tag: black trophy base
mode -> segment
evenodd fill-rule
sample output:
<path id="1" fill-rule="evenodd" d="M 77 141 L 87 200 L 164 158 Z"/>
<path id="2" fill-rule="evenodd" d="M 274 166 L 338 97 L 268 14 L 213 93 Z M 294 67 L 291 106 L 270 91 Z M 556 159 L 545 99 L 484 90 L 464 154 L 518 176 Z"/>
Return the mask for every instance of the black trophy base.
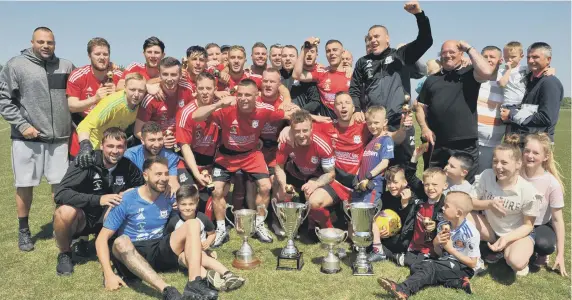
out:
<path id="1" fill-rule="evenodd" d="M 300 271 L 303 267 L 304 263 L 303 256 L 303 252 L 298 252 L 300 253 L 296 256 L 290 257 L 286 257 L 279 255 L 277 259 L 277 265 L 276 270 L 296 270 Z"/>

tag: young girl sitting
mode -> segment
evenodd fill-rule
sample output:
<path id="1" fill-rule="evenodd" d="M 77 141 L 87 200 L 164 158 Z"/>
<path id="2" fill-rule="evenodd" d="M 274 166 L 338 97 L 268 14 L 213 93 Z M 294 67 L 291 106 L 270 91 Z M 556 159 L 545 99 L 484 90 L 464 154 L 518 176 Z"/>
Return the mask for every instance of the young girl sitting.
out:
<path id="1" fill-rule="evenodd" d="M 548 265 L 548 256 L 556 250 L 557 254 L 556 259 L 554 263 L 553 270 L 559 268 L 561 275 L 567 276 L 564 257 L 565 233 L 565 227 L 562 212 L 564 205 L 564 190 L 562 180 L 556 165 L 549 136 L 545 133 L 529 134 L 525 139 L 524 143 L 523 160 L 524 166 L 521 172 L 521 176 L 533 185 L 544 197 L 540 203 L 537 217 L 535 223 L 535 248 L 536 258 L 534 265 L 539 267 Z"/>
<path id="2" fill-rule="evenodd" d="M 504 256 L 507 263 L 517 274 L 523 276 L 528 274 L 528 262 L 533 253 L 534 243 L 534 224 L 542 198 L 541 194 L 530 184 L 519 175 L 522 167 L 522 155 L 519 146 L 519 138 L 517 134 L 506 137 L 504 143 L 496 147 L 493 153 L 493 162 L 492 169 L 486 169 L 481 175 L 480 180 L 476 183 L 472 193 L 473 203 L 473 211 L 468 218 L 475 224 L 481 235 L 481 240 L 487 241 L 490 249 L 493 253 L 484 260 L 489 263 L 494 263 Z M 475 212 L 483 210 L 484 214 Z"/>

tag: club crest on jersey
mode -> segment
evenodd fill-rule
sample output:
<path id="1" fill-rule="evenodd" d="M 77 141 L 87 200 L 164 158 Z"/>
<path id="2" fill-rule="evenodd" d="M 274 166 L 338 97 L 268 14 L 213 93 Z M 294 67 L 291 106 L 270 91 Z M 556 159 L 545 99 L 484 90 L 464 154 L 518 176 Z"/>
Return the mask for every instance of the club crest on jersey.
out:
<path id="1" fill-rule="evenodd" d="M 237 131 L 238 125 L 231 125 L 230 129 L 230 133 L 233 134 L 237 134 Z"/>
<path id="2" fill-rule="evenodd" d="M 311 158 L 311 162 L 314 164 L 317 164 L 318 162 L 318 158 L 316 156 L 312 156 Z"/>
<path id="3" fill-rule="evenodd" d="M 374 146 L 374 150 L 377 151 L 379 151 L 381 148 L 381 144 L 380 143 L 376 143 Z"/>
<path id="4" fill-rule="evenodd" d="M 301 83 L 297 80 L 294 80 L 292 84 L 294 86 L 299 86 L 300 84 Z"/>
<path id="5" fill-rule="evenodd" d="M 196 130 L 195 135 L 195 139 L 198 141 L 200 141 L 202 136 L 202 134 L 201 130 Z"/>
<path id="6" fill-rule="evenodd" d="M 186 182 L 188 178 L 185 173 L 183 173 L 179 175 L 179 180 L 181 183 Z"/>
<path id="7" fill-rule="evenodd" d="M 331 81 L 328 77 L 328 79 L 326 79 L 323 86 L 323 90 L 326 91 L 330 91 L 331 89 Z"/>
<path id="8" fill-rule="evenodd" d="M 259 124 L 259 121 L 257 120 L 253 120 L 252 122 L 252 126 L 253 128 L 257 128 Z"/>
<path id="9" fill-rule="evenodd" d="M 355 144 L 357 144 L 361 143 L 361 136 L 357 135 L 355 135 L 353 139 Z"/>
<path id="10" fill-rule="evenodd" d="M 161 210 L 160 213 L 160 218 L 162 219 L 166 219 L 169 215 L 168 211 L 166 210 Z"/>
<path id="11" fill-rule="evenodd" d="M 117 176 L 115 180 L 115 185 L 124 185 L 125 183 L 124 184 L 124 180 L 123 176 Z"/>
<path id="12" fill-rule="evenodd" d="M 393 62 L 393 58 L 392 56 L 388 56 L 384 61 L 384 64 L 389 64 Z"/>
<path id="13" fill-rule="evenodd" d="M 455 243 L 455 247 L 458 248 L 464 248 L 465 246 L 464 242 L 461 240 L 456 240 Z"/>
<path id="14" fill-rule="evenodd" d="M 184 107 L 185 103 L 184 99 L 180 99 L 178 104 L 180 108 Z"/>

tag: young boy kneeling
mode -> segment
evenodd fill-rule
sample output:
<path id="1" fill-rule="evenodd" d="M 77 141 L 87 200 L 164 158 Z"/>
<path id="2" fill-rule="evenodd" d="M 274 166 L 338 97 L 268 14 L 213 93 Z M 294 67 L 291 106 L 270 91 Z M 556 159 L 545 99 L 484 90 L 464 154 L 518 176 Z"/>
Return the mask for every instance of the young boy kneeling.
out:
<path id="1" fill-rule="evenodd" d="M 212 255 L 208 255 L 206 252 L 215 239 L 215 227 L 211 220 L 206 215 L 201 212 L 197 212 L 197 208 L 199 200 L 199 192 L 196 185 L 181 185 L 176 195 L 177 206 L 178 210 L 174 210 L 167 225 L 166 232 L 172 232 L 180 226 L 187 220 L 198 218 L 201 229 L 200 233 L 203 252 L 202 261 L 202 275 L 207 277 L 208 281 L 218 290 L 225 291 L 229 291 L 237 289 L 243 285 L 245 280 L 239 276 L 235 275 Z M 184 260 L 184 256 L 180 256 L 179 260 L 179 264 L 186 267 L 188 263 Z"/>
<path id="2" fill-rule="evenodd" d="M 386 278 L 379 278 L 378 282 L 384 289 L 392 294 L 397 299 L 406 299 L 424 287 L 430 285 L 441 285 L 451 288 L 463 289 L 468 295 L 472 293 L 469 279 L 473 277 L 475 270 L 480 262 L 480 234 L 473 224 L 466 221 L 466 215 L 471 212 L 473 207 L 471 197 L 466 193 L 458 191 L 452 191 L 446 196 L 443 210 L 443 214 L 446 221 L 439 224 L 439 231 L 433 242 L 435 252 L 441 257 L 437 259 L 430 259 L 419 262 L 411 266 L 411 274 L 405 281 L 399 284 Z"/>

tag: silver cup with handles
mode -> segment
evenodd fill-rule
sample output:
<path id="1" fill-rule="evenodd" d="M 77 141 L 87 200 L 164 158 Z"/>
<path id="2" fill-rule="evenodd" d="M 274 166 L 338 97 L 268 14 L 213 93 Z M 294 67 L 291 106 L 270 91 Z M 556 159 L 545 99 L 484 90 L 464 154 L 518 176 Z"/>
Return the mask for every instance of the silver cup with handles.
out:
<path id="1" fill-rule="evenodd" d="M 360 276 L 364 276 L 373 275 L 373 266 L 367 261 L 366 248 L 371 245 L 373 241 L 372 229 L 373 220 L 375 216 L 379 211 L 380 207 L 371 203 L 359 202 L 354 203 L 348 203 L 343 206 L 344 211 L 351 221 L 352 225 L 352 241 L 358 249 L 358 254 L 352 266 L 353 271 L 353 275 Z"/>
<path id="2" fill-rule="evenodd" d="M 240 209 L 232 212 L 234 216 L 234 223 L 227 218 L 227 221 L 235 227 L 236 233 L 244 240 L 240 248 L 236 253 L 232 264 L 235 268 L 242 269 L 251 269 L 257 267 L 261 262 L 255 255 L 254 250 L 248 242 L 248 238 L 255 232 L 256 225 L 256 218 L 259 213 L 255 210 L 249 209 Z M 234 206 L 227 204 L 227 209 L 229 208 L 234 209 Z M 267 216 L 268 212 L 264 207 Z"/>
<path id="3" fill-rule="evenodd" d="M 308 203 L 286 202 L 278 203 L 274 197 L 271 202 L 277 218 L 285 233 L 287 240 L 286 246 L 282 249 L 277 262 L 277 269 L 283 269 L 290 270 L 295 269 L 300 270 L 303 266 L 302 252 L 299 251 L 295 245 L 294 238 L 297 234 L 299 227 L 307 217 L 310 211 Z M 294 268 L 288 261 L 293 261 L 297 264 Z"/>
<path id="4" fill-rule="evenodd" d="M 341 262 L 339 258 L 335 255 L 334 250 L 335 247 L 346 240 L 348 236 L 348 232 L 340 229 L 334 228 L 328 228 L 320 229 L 316 227 L 315 230 L 317 236 L 321 243 L 327 246 L 328 250 L 328 254 L 322 259 L 321 270 L 322 273 L 331 274 L 338 273 L 341 269 Z"/>

